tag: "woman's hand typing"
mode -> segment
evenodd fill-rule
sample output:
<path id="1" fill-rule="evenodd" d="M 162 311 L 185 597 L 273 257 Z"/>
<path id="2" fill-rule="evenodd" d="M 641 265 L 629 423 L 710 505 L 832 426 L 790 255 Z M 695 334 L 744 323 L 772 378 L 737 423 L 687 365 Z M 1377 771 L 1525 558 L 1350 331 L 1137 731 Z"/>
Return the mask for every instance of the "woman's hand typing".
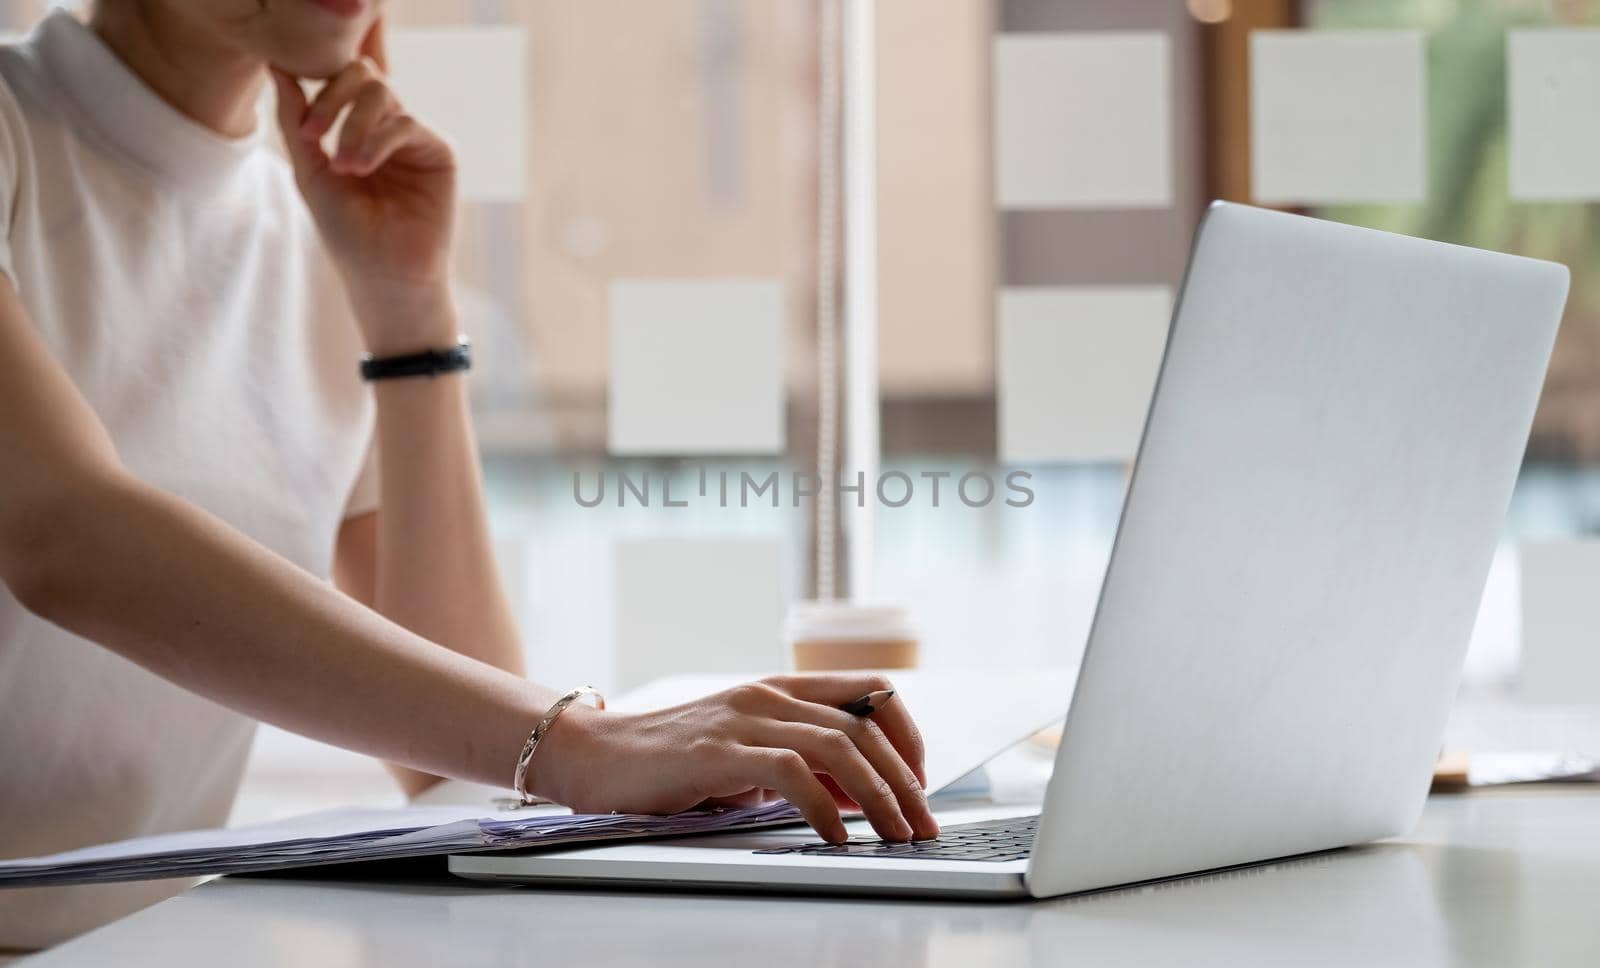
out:
<path id="1" fill-rule="evenodd" d="M 842 674 L 771 677 L 667 709 L 644 713 L 603 712 L 577 705 L 567 710 L 546 735 L 530 765 L 529 791 L 584 812 L 672 813 L 703 805 L 752 806 L 781 795 L 795 806 L 824 839 L 837 843 L 847 839 L 839 808 L 860 808 L 880 836 L 893 841 L 936 837 L 939 829 L 925 800 L 922 739 L 903 701 L 892 699 L 870 717 L 859 717 L 836 708 L 868 693 L 892 687 L 880 675 Z"/>

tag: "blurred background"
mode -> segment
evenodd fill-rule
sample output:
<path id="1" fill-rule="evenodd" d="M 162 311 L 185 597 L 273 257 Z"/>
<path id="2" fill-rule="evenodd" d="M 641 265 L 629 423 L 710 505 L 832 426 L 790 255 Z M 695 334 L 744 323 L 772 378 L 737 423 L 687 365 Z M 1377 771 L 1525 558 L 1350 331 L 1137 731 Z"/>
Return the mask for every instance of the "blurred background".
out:
<path id="1" fill-rule="evenodd" d="M 928 667 L 1073 665 L 1082 649 L 1190 238 L 1209 199 L 1230 199 L 1566 263 L 1574 274 L 1567 314 L 1469 659 L 1465 693 L 1564 703 L 1600 701 L 1600 685 L 1569 674 L 1587 646 L 1561 630 L 1594 611 L 1600 556 L 1600 264 L 1600 60 L 1600 4 L 1572 0 L 430 0 L 388 0 L 393 76 L 413 111 L 447 132 L 461 149 L 463 193 L 457 252 L 460 295 L 478 360 L 471 383 L 499 551 L 536 677 L 625 689 L 662 670 L 763 672 L 786 663 L 781 626 L 788 603 L 817 594 L 819 553 L 835 562 L 837 591 L 909 607 Z M 377 766 L 264 731 L 240 819 L 358 795 L 392 796 Z M 787 474 L 817 470 L 819 434 L 846 474 L 901 470 L 919 489 L 903 508 L 836 509 L 845 526 L 838 538 L 814 501 L 791 502 Z M 682 496 L 708 478 L 776 472 L 785 483 L 778 507 L 703 499 L 662 507 L 660 481 Z M 963 474 L 1031 472 L 1032 505 L 968 507 L 949 491 Z M 39 0 L 0 0 L 0 27 L 24 31 L 44 10 Z M 655 487 L 650 506 L 617 507 L 619 473 Z M 842 410 L 819 420 L 819 385 L 839 384 Z M 921 488 L 938 472 L 950 472 L 939 508 Z"/>

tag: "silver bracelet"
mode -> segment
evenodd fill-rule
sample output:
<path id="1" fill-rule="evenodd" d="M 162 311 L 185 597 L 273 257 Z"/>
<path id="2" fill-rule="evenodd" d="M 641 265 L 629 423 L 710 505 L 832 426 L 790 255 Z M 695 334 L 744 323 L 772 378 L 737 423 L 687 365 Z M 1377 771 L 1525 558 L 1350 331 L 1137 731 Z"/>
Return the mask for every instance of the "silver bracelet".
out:
<path id="1" fill-rule="evenodd" d="M 520 804 L 525 806 L 540 802 L 538 798 L 530 795 L 525 788 L 526 774 L 531 760 L 539 743 L 557 719 L 569 706 L 587 694 L 595 697 L 597 709 L 604 710 L 606 701 L 597 690 L 588 686 L 581 686 L 571 690 L 556 701 L 533 729 L 518 758 L 514 773 L 512 788 L 519 798 Z"/>

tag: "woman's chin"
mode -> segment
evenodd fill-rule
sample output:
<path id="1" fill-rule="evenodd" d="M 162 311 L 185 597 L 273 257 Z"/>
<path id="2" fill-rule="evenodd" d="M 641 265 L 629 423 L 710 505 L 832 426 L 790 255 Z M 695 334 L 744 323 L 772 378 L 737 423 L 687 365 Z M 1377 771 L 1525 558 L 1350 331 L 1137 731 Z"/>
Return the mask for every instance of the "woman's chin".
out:
<path id="1" fill-rule="evenodd" d="M 348 50 L 309 51 L 302 49 L 291 53 L 268 59 L 271 66 L 292 76 L 312 80 L 324 80 L 333 77 L 354 61 L 359 55 Z"/>

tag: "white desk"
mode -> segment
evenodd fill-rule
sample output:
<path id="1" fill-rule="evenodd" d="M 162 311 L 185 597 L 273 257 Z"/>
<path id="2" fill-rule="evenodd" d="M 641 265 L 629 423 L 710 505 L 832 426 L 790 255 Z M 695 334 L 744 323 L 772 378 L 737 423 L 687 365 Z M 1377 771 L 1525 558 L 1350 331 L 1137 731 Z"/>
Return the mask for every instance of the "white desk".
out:
<path id="1" fill-rule="evenodd" d="M 926 966 L 1098 964 L 1305 965 L 1593 965 L 1600 962 L 1600 792 L 1561 788 L 1434 797 L 1418 830 L 1408 840 L 1143 888 L 1034 903 L 941 903 L 781 897 L 552 891 L 475 886 L 444 880 L 397 884 L 232 879 L 216 881 L 20 964 L 31 968 L 67 965 L 179 966 L 332 965 L 620 965 L 873 966 Z"/>

